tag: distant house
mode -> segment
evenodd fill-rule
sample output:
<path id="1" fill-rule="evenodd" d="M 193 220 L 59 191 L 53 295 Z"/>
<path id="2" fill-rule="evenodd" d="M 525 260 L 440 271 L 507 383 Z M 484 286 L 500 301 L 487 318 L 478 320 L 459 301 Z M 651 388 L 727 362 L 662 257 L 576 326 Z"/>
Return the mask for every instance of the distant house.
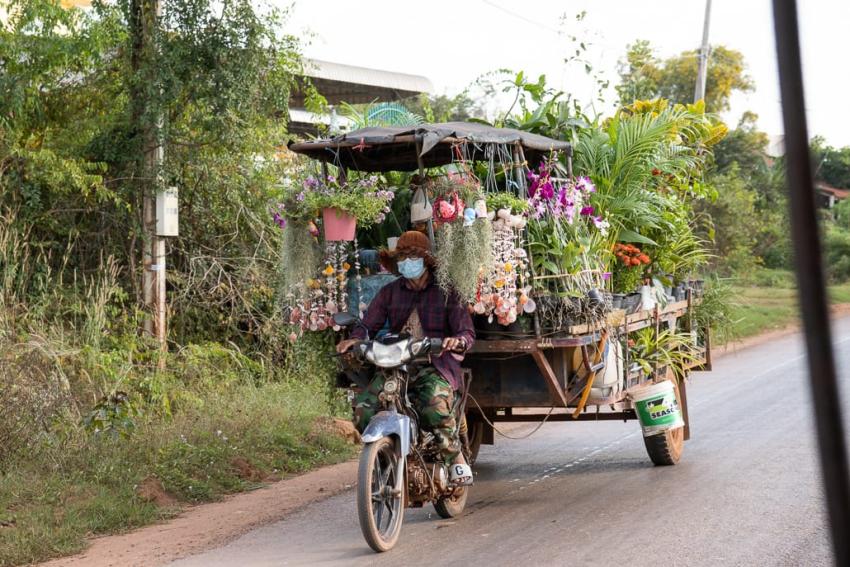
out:
<path id="1" fill-rule="evenodd" d="M 821 208 L 832 209 L 838 202 L 850 197 L 850 189 L 835 188 L 821 181 L 815 181 L 815 190 L 818 195 L 818 203 Z"/>

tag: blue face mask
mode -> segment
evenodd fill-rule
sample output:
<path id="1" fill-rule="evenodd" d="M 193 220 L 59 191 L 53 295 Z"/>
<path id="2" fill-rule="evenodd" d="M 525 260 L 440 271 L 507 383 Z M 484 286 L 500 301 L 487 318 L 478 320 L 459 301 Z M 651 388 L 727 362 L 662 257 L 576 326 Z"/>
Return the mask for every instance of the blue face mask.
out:
<path id="1" fill-rule="evenodd" d="M 409 258 L 398 262 L 398 268 L 401 275 L 408 279 L 417 279 L 425 272 L 424 259 L 422 258 Z"/>

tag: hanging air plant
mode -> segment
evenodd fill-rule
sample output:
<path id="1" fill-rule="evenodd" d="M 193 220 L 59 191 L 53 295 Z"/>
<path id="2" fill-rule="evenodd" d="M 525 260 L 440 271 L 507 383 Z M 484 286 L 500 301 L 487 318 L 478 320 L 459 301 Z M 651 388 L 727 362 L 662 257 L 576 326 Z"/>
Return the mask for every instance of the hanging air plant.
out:
<path id="1" fill-rule="evenodd" d="M 464 302 L 475 303 L 479 283 L 483 275 L 491 272 L 493 264 L 493 250 L 492 245 L 493 233 L 491 223 L 484 219 L 479 219 L 466 226 L 461 222 L 448 223 L 442 226 L 436 235 L 436 256 L 437 262 L 436 275 L 438 284 L 446 291 L 454 289 Z"/>
<path id="2" fill-rule="evenodd" d="M 313 221 L 301 219 L 290 219 L 286 222 L 280 219 L 284 225 L 281 252 L 281 278 L 284 291 L 289 292 L 296 286 L 315 276 L 321 259 L 321 248 L 318 242 L 318 230 Z"/>

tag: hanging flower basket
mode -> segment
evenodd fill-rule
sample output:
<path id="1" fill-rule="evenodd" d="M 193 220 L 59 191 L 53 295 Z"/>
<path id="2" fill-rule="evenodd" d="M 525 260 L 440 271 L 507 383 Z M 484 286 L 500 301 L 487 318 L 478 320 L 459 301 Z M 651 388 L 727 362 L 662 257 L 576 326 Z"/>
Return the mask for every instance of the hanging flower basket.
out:
<path id="1" fill-rule="evenodd" d="M 324 208 L 322 211 L 324 232 L 326 241 L 354 241 L 357 223 L 357 219 L 348 213 L 337 208 Z"/>

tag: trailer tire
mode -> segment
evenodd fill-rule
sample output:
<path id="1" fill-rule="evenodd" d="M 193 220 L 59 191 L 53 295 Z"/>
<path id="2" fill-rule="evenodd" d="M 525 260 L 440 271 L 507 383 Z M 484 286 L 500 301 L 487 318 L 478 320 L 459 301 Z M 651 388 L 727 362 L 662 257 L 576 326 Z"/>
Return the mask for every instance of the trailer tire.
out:
<path id="1" fill-rule="evenodd" d="M 477 459 L 483 439 L 484 430 L 485 424 L 480 415 L 473 413 L 467 413 L 466 417 L 467 421 L 468 449 L 467 460 L 470 465 L 474 464 Z"/>
<path id="2" fill-rule="evenodd" d="M 654 465 L 659 466 L 669 466 L 677 464 L 681 457 L 684 446 L 684 427 L 679 427 L 653 436 L 644 437 L 644 442 L 647 453 Z M 674 390 L 681 409 L 681 402 L 682 402 L 678 385 L 671 371 L 666 378 L 674 383 Z"/>

